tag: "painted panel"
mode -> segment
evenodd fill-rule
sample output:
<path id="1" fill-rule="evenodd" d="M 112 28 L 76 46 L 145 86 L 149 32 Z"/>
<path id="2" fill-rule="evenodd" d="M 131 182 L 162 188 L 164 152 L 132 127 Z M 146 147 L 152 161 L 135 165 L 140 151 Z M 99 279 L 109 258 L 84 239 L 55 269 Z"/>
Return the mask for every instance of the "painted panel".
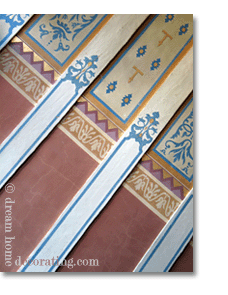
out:
<path id="1" fill-rule="evenodd" d="M 24 212 L 20 208 L 27 208 L 27 199 L 32 204 L 22 228 L 15 218 L 17 230 L 17 249 L 14 255 L 22 253 L 21 248 L 26 249 L 21 260 L 24 260 L 47 231 L 56 218 L 72 197 L 79 180 L 84 183 L 86 178 L 98 164 L 91 160 L 93 159 L 98 163 L 102 161 L 111 147 L 123 134 L 123 130 L 113 123 L 107 113 L 103 113 L 86 99 L 81 97 L 76 105 L 69 112 L 38 149 L 42 150 L 49 145 L 49 153 L 36 152 L 15 175 L 13 179 L 25 207 L 20 207 L 17 213 L 21 214 Z M 172 174 L 168 173 L 162 165 L 158 163 L 148 154 L 128 177 L 114 196 L 110 203 L 93 222 L 72 252 L 77 254 L 67 256 L 77 258 L 78 254 L 92 253 L 99 256 L 102 264 L 100 268 L 75 268 L 71 271 L 131 271 L 154 239 L 158 236 L 165 222 L 167 222 L 186 195 L 186 189 Z M 132 125 L 128 140 L 133 137 L 139 148 L 139 152 L 144 153 L 143 146 L 149 143 L 157 133 L 156 127 L 166 119 L 167 112 L 160 116 L 159 112 L 154 112 L 152 116 L 152 109 L 146 115 L 140 118 L 137 123 Z M 55 205 L 57 210 L 47 221 L 44 217 L 41 222 L 36 222 L 42 213 L 44 215 L 50 202 Z M 34 172 L 32 182 L 27 185 L 21 180 L 26 169 Z M 118 83 L 114 81 L 106 86 L 106 92 L 113 93 L 117 90 Z M 147 46 L 142 46 L 137 49 L 136 57 L 141 58 L 145 57 Z M 151 71 L 157 71 L 162 65 L 159 61 L 150 63 Z M 67 76 L 78 79 L 78 71 L 70 67 Z M 133 67 L 135 73 L 128 79 L 132 84 L 139 74 L 137 66 Z M 175 15 L 164 15 L 164 23 L 170 23 L 175 20 Z M 180 36 L 187 34 L 189 26 L 182 25 L 179 29 Z M 84 207 L 91 205 L 97 196 L 94 188 L 92 198 Z M 34 163 L 34 159 L 43 161 L 36 166 L 31 164 L 31 158 Z M 131 102 L 122 99 L 122 107 L 128 106 Z M 167 36 L 159 42 L 160 46 L 171 38 Z M 74 221 L 79 220 L 82 210 L 78 210 L 78 214 Z M 67 44 L 55 43 L 59 46 L 67 49 Z M 32 236 L 32 244 L 26 247 L 26 243 Z M 42 172 L 39 177 L 35 177 L 36 172 Z M 40 234 L 40 226 L 46 226 Z M 69 271 L 69 269 L 60 268 L 59 271 Z M 23 192 L 28 190 L 32 183 L 31 189 L 27 194 Z M 31 103 L 36 101 L 26 97 Z M 58 189 L 61 184 L 61 197 Z M 49 140 L 55 136 L 55 142 Z M 72 151 L 66 149 L 72 145 Z M 110 170 L 114 171 L 116 167 L 112 166 Z M 59 201 L 63 201 L 60 210 Z M 23 220 L 23 216 L 19 216 L 18 220 Z M 33 54 L 33 58 L 40 59 Z M 161 113 L 165 110 L 161 106 Z M 169 127 L 164 130 L 166 134 Z M 58 155 L 64 153 L 59 159 Z M 68 227 L 70 232 L 72 225 Z M 48 271 L 54 271 L 53 267 Z M 35 65 L 32 60 L 31 66 Z M 26 233 L 22 232 L 26 228 Z M 92 247 L 96 247 L 96 252 Z M 121 208 L 121 217 L 119 214 Z"/>
<path id="2" fill-rule="evenodd" d="M 178 172 L 190 182 L 193 178 L 193 97 L 162 138 L 157 144 L 153 150 Z"/>
<path id="3" fill-rule="evenodd" d="M 56 15 L 49 14 L 41 15 L 33 24 L 33 25 L 26 30 L 25 33 L 30 38 L 47 53 L 62 67 L 66 62 L 73 54 L 91 34 L 94 30 L 107 15 L 89 14 L 84 15 L 76 14 L 54 14 Z"/>
<path id="4" fill-rule="evenodd" d="M 134 41 L 116 61 L 110 69 L 90 92 L 93 96 L 117 118 L 122 122 L 126 123 L 140 106 L 142 103 L 172 65 L 183 50 L 192 38 L 193 30 L 192 15 L 157 15 L 148 24 Z"/>
<path id="5" fill-rule="evenodd" d="M 33 15 L 27 14 L 0 14 L 0 28 L 1 26 L 0 35 L 0 49 L 2 49 L 10 40 L 22 27 L 31 17 Z"/>

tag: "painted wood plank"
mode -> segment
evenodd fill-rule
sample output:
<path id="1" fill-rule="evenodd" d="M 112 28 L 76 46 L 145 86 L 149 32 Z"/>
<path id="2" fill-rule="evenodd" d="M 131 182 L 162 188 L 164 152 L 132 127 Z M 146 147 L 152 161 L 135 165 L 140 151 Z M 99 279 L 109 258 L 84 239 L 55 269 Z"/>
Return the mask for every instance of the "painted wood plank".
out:
<path id="1" fill-rule="evenodd" d="M 150 146 L 191 91 L 193 83 L 193 49 L 191 48 L 150 100 L 147 105 L 117 143 L 113 147 L 105 158 L 65 209 L 53 226 L 29 257 L 28 263 L 22 266 L 19 270 L 21 272 L 53 272 L 74 246 L 89 226 L 111 198 L 115 192 L 143 155 Z M 35 265 L 31 262 L 39 261 L 42 259 L 51 259 L 54 257 L 59 259 L 52 265 Z"/>
<path id="2" fill-rule="evenodd" d="M 38 146 L 63 117 L 84 91 L 122 47 L 129 39 L 135 31 L 147 17 L 147 15 L 114 15 L 97 34 L 91 41 L 80 53 L 77 58 L 62 75 L 58 81 L 44 96 L 33 109 L 10 134 L 0 146 L 1 167 L 0 176 L 0 188 L 6 182 L 28 157 Z"/>
<path id="3" fill-rule="evenodd" d="M 193 235 L 193 189 L 192 189 L 173 215 L 172 219 L 167 223 L 159 235 L 148 250 L 134 270 L 134 272 L 168 272 L 171 267 L 183 250 L 192 237 Z"/>
<path id="4" fill-rule="evenodd" d="M 0 14 L 0 28 L 1 26 L 0 35 L 0 51 L 17 33 L 26 23 L 32 16 L 34 14 Z"/>

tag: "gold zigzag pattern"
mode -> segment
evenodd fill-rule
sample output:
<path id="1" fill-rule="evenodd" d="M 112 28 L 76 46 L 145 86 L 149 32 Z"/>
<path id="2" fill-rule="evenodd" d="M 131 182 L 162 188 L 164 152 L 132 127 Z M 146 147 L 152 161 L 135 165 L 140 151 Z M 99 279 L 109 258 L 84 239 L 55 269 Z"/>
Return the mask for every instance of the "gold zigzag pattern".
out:
<path id="1" fill-rule="evenodd" d="M 150 160 L 152 164 L 153 170 L 162 170 L 163 175 L 163 179 L 169 178 L 172 177 L 173 182 L 173 186 L 176 187 L 181 187 L 179 186 L 183 187 L 183 192 L 185 197 L 188 194 L 189 190 L 184 187 L 177 179 L 172 176 L 174 175 L 172 175 L 165 170 L 164 170 L 162 166 L 161 166 L 150 158 L 150 157 L 145 154 L 142 158 L 142 161 L 146 161 Z"/>
<path id="2" fill-rule="evenodd" d="M 97 108 L 96 108 L 88 101 L 84 98 L 82 97 L 81 96 L 78 100 L 78 102 L 87 102 L 87 109 L 89 112 L 94 111 L 98 112 L 97 113 L 97 117 L 99 121 L 106 120 L 108 123 L 108 128 L 109 130 L 116 129 L 117 127 L 118 131 L 118 137 L 120 138 L 123 134 L 123 132 L 106 117 L 100 112 L 99 112 Z"/>
<path id="3" fill-rule="evenodd" d="M 56 81 L 60 76 L 46 61 L 35 52 L 26 44 L 19 38 L 16 36 L 10 41 L 13 43 L 22 43 L 24 53 L 28 52 L 32 52 L 33 54 L 33 62 L 43 62 L 43 69 L 45 72 L 48 71 L 53 71 L 54 73 L 54 80 Z"/>

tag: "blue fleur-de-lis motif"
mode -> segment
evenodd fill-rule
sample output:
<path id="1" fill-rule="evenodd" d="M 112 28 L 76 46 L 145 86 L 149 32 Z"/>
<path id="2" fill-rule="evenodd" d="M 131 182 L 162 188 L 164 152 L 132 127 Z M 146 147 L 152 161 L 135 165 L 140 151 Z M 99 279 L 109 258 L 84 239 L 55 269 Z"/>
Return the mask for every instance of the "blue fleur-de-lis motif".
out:
<path id="1" fill-rule="evenodd" d="M 168 22 L 173 20 L 174 18 L 174 14 L 167 14 L 165 20 L 165 22 Z"/>
<path id="2" fill-rule="evenodd" d="M 121 106 L 124 107 L 126 105 L 130 104 L 132 96 L 132 94 L 127 94 L 129 95 L 125 95 L 122 99 L 122 101 Z"/>
<path id="3" fill-rule="evenodd" d="M 107 86 L 106 93 L 109 93 L 115 91 L 115 90 L 117 86 L 115 85 L 117 85 L 117 81 L 113 81 L 115 82 L 110 82 Z"/>
<path id="4" fill-rule="evenodd" d="M 82 87 L 89 85 L 90 81 L 89 79 L 95 76 L 94 70 L 97 68 L 97 65 L 94 63 L 98 61 L 98 56 L 94 55 L 95 56 L 91 56 L 91 58 L 85 57 L 83 61 L 79 60 L 76 61 L 74 66 L 70 66 L 68 69 L 66 76 L 61 80 L 63 81 L 70 80 L 74 85 L 75 83 L 76 88 L 75 90 L 77 95 L 79 89 Z"/>
<path id="5" fill-rule="evenodd" d="M 137 124 L 133 124 L 128 138 L 133 138 L 138 142 L 140 146 L 140 150 L 141 150 L 143 146 L 147 144 L 152 143 L 153 139 L 153 136 L 157 133 L 157 129 L 155 128 L 159 123 L 157 119 L 159 118 L 159 112 L 153 112 L 153 115 L 147 114 L 142 118 L 139 118 Z"/>
<path id="6" fill-rule="evenodd" d="M 146 45 L 143 46 L 138 48 L 137 52 L 136 57 L 140 57 L 144 55 L 145 55 L 147 47 Z"/>
<path id="7" fill-rule="evenodd" d="M 186 24 L 184 25 L 182 25 L 179 30 L 179 35 L 185 34 L 188 30 L 188 26 L 190 25 Z"/>

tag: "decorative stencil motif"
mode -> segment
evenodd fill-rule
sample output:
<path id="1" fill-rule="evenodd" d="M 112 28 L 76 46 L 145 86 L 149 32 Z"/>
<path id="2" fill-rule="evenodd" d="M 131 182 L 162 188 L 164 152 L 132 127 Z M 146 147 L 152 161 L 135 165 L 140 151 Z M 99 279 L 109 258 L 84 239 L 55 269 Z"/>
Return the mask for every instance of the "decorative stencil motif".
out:
<path id="1" fill-rule="evenodd" d="M 191 181 L 193 177 L 193 98 L 165 134 L 156 146 L 154 151 L 173 167 L 176 170 L 189 181 Z"/>
<path id="2" fill-rule="evenodd" d="M 107 87 L 106 92 L 107 93 L 109 93 L 115 91 L 115 90 L 117 86 L 117 81 L 113 81 L 115 82 L 110 82 Z"/>
<path id="3" fill-rule="evenodd" d="M 70 17 L 66 15 L 57 14 L 50 18 L 48 24 L 43 23 L 39 26 L 40 36 L 41 40 L 44 36 L 48 35 L 50 40 L 47 44 L 47 46 L 53 42 L 55 47 L 54 51 L 68 51 L 70 48 L 70 42 L 74 40 L 78 33 L 93 22 L 96 19 L 97 15 L 81 15 L 77 14 Z"/>
<path id="4" fill-rule="evenodd" d="M 179 205 L 180 201 L 175 198 L 157 183 L 153 177 L 143 172 L 141 166 L 137 166 L 127 179 L 125 183 L 136 193 L 141 197 L 154 208 L 167 220 L 173 213 Z"/>
<path id="5" fill-rule="evenodd" d="M 147 46 L 145 45 L 141 47 L 137 50 L 137 52 L 136 57 L 140 57 L 144 55 L 146 52 Z"/>
<path id="6" fill-rule="evenodd" d="M 49 86 L 35 74 L 32 70 L 28 68 L 26 64 L 25 64 L 14 55 L 13 50 L 9 50 L 9 46 L 1 52 L 0 57 L 0 69 L 4 74 L 16 87 L 20 89 L 21 92 L 30 98 L 33 102 L 37 102 L 44 94 L 48 90 Z"/>
<path id="7" fill-rule="evenodd" d="M 29 15 L 30 14 L 0 14 L 0 20 L 4 20 L 5 22 L 10 24 L 9 31 L 7 32 L 12 33 L 13 28 L 19 25 L 22 25 L 25 21 L 25 19 L 27 19 Z"/>
<path id="8" fill-rule="evenodd" d="M 149 95 L 152 90 L 161 79 L 188 43 L 191 41 L 193 32 L 192 15 L 173 15 L 159 15 L 154 17 L 131 44 L 114 63 L 98 83 L 91 89 L 90 94 L 105 107 L 118 119 L 125 124 L 133 115 L 137 109 L 141 107 L 142 103 Z M 130 100 L 125 101 L 123 98 L 131 93 Z M 179 34 L 181 26 L 182 35 Z M 115 82 L 116 89 L 112 83 Z"/>
<path id="9" fill-rule="evenodd" d="M 165 20 L 165 22 L 168 22 L 173 20 L 174 18 L 174 14 L 167 14 Z"/>
<path id="10" fill-rule="evenodd" d="M 0 45 L 5 42 L 6 39 L 12 34 L 14 29 L 19 26 L 22 26 L 25 22 L 30 16 L 29 14 L 0 14 L 0 28 L 1 26 L 0 35 Z"/>
<path id="11" fill-rule="evenodd" d="M 88 150 L 97 157 L 98 160 L 102 160 L 110 149 L 112 145 L 111 141 L 105 137 L 99 132 L 99 128 L 92 126 L 90 121 L 87 117 L 83 117 L 77 109 L 78 108 L 73 108 L 68 114 L 61 122 L 61 127 L 67 130 L 73 138 L 77 139 L 83 147 L 83 150 Z"/>
<path id="12" fill-rule="evenodd" d="M 153 61 L 151 65 L 151 68 L 149 69 L 153 70 L 157 69 L 160 65 L 161 60 L 160 59 L 159 57 L 158 59 Z"/>
<path id="13" fill-rule="evenodd" d="M 54 15 L 43 15 L 37 19 L 37 21 L 24 33 L 28 36 L 35 42 L 53 58 L 59 65 L 63 65 L 69 58 L 79 47 L 81 43 L 85 41 L 100 22 L 104 19 L 105 15 L 91 14 L 86 15 L 84 14 L 76 14 L 72 15 L 60 14 L 56 14 Z"/>
<path id="14" fill-rule="evenodd" d="M 67 71 L 66 76 L 61 80 L 63 81 L 70 80 L 76 87 L 75 91 L 77 95 L 80 88 L 89 85 L 90 81 L 91 78 L 95 76 L 94 71 L 97 67 L 98 66 L 94 63 L 98 61 L 98 56 L 95 55 L 90 58 L 86 57 L 85 57 L 83 61 L 79 60 L 76 61 L 74 66 L 70 66 Z"/>
<path id="15" fill-rule="evenodd" d="M 132 95 L 130 93 L 129 95 L 125 95 L 122 100 L 121 106 L 123 107 L 129 104 L 130 104 Z"/>
<path id="16" fill-rule="evenodd" d="M 133 124 L 128 138 L 135 138 L 135 140 L 139 143 L 140 147 L 140 151 L 141 150 L 143 146 L 149 143 L 152 143 L 153 139 L 153 134 L 154 136 L 157 132 L 157 129 L 155 128 L 159 123 L 157 119 L 159 118 L 159 112 L 155 112 L 151 115 L 147 114 L 142 118 L 139 118 L 137 124 Z"/>
<path id="17" fill-rule="evenodd" d="M 179 35 L 186 34 L 188 30 L 188 24 L 184 24 L 186 25 L 182 25 L 180 28 Z"/>

